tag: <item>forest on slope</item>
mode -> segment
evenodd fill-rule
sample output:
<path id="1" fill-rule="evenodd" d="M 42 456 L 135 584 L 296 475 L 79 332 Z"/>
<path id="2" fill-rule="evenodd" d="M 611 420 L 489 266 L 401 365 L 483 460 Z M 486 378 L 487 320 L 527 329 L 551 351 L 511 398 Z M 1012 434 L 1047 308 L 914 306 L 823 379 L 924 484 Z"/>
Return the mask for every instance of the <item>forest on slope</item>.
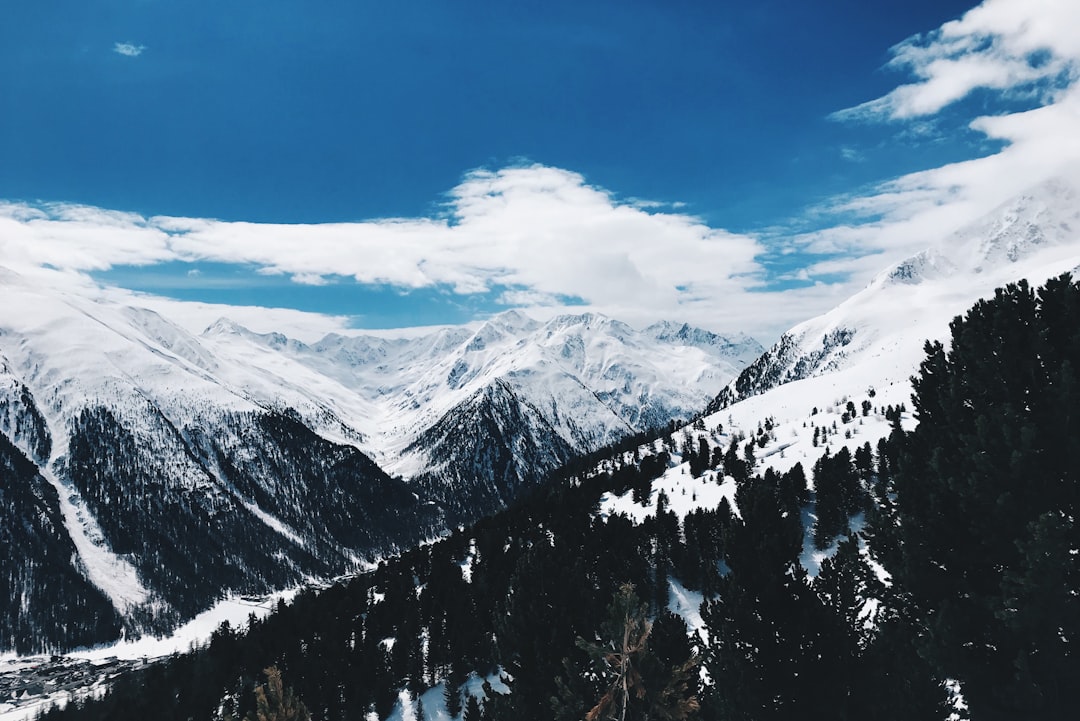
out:
<path id="1" fill-rule="evenodd" d="M 380 564 L 378 569 L 318 592 L 305 592 L 247 629 L 220 628 L 207 646 L 120 679 L 102 699 L 73 702 L 42 716 L 48 719 L 138 718 L 193 719 L 256 718 L 285 718 L 285 705 L 300 719 L 434 718 L 437 711 L 462 719 L 792 719 L 797 717 L 986 720 L 1068 717 L 1073 705 L 1071 686 L 1080 675 L 1080 536 L 1076 523 L 1080 485 L 1080 284 L 1063 275 L 1035 291 L 1024 282 L 1006 287 L 953 321 L 950 346 L 929 342 L 912 391 L 918 426 L 905 432 L 896 413 L 892 435 L 876 447 L 826 455 L 811 469 L 756 473 L 752 444 L 680 444 L 670 433 L 637 451 L 618 449 L 601 465 L 581 463 L 499 515 Z M 633 492 L 641 500 L 678 455 L 696 474 L 735 480 L 734 500 L 678 518 L 663 499 L 643 523 L 599 513 L 601 494 Z M 817 546 L 833 550 L 813 577 L 799 563 L 808 519 Z M 704 598 L 698 618 L 672 597 Z"/>

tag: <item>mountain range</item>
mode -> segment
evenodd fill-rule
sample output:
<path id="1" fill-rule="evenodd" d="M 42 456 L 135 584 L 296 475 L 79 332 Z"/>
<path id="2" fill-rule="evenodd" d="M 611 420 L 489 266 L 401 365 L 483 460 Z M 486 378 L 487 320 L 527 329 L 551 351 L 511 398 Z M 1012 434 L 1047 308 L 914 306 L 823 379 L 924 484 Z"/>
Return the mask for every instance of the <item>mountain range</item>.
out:
<path id="1" fill-rule="evenodd" d="M 131 635 L 165 632 L 227 595 L 263 593 L 350 571 L 497 510 L 568 460 L 632 435 L 691 416 L 762 349 L 744 335 L 725 337 L 683 325 L 661 323 L 640 331 L 600 315 L 561 316 L 542 323 L 514 311 L 471 326 L 442 328 L 417 336 L 330 335 L 311 345 L 277 334 L 257 334 L 224 318 L 197 335 L 135 302 L 121 302 L 81 289 L 57 289 L 5 269 L 0 275 L 0 432 L 5 548 L 26 550 L 0 559 L 11 592 L 0 615 L 1 646 L 23 651 L 71 648 Z"/>
<path id="2" fill-rule="evenodd" d="M 0 526 L 2 547 L 28 550 L 0 557 L 0 569 L 11 592 L 0 610 L 0 647 L 26 652 L 72 648 L 145 633 L 164 633 L 228 595 L 265 593 L 348 572 L 502 509 L 565 462 L 639 434 L 696 418 L 693 433 L 756 440 L 758 464 L 783 471 L 800 462 L 810 466 L 826 449 L 875 442 L 889 432 L 888 410 L 904 406 L 927 340 L 946 340 L 951 319 L 1004 284 L 1025 277 L 1033 284 L 1080 267 L 1080 195 L 1070 182 L 1055 180 L 1031 189 L 970 226 L 881 272 L 864 289 L 831 311 L 791 328 L 767 351 L 746 335 L 722 336 L 683 324 L 661 323 L 639 330 L 598 314 L 564 315 L 542 322 L 512 310 L 480 323 L 407 334 L 333 334 L 309 344 L 277 333 L 256 333 L 223 317 L 199 335 L 138 303 L 78 287 L 46 287 L 35 279 L 0 269 Z"/>

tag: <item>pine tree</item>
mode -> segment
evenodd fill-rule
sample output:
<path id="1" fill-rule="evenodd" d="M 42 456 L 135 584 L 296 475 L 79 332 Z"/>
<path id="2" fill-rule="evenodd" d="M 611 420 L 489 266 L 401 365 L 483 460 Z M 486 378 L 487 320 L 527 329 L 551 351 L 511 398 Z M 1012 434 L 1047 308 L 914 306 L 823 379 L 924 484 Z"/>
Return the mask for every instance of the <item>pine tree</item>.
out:
<path id="1" fill-rule="evenodd" d="M 463 716 L 463 721 L 480 721 L 483 717 L 483 711 L 476 697 L 469 693 Z"/>
<path id="2" fill-rule="evenodd" d="M 465 680 L 466 676 L 458 671 L 458 665 L 454 664 L 451 668 L 451 672 L 444 681 L 444 701 L 449 715 L 455 717 L 461 714 L 464 709 L 462 701 L 461 688 Z"/>
<path id="3" fill-rule="evenodd" d="M 682 721 L 696 715 L 700 708 L 697 695 L 699 682 L 699 658 L 688 640 L 686 625 L 680 618 L 666 611 L 662 611 L 654 622 L 648 643 L 648 652 L 642 662 L 642 673 L 646 688 L 646 718 L 661 721 Z"/>
<path id="4" fill-rule="evenodd" d="M 789 522 L 790 512 L 785 511 L 797 483 L 794 478 L 783 484 L 775 473 L 768 472 L 765 478 L 755 476 L 738 489 L 736 503 L 742 514 L 742 523 L 732 521 L 724 549 L 731 572 L 720 580 L 716 598 L 706 603 L 702 613 L 711 640 L 704 652 L 706 665 L 714 682 L 703 702 L 703 716 L 727 719 L 765 720 L 790 718 L 800 709 L 835 706 L 837 667 L 840 661 L 821 636 L 829 614 L 811 590 L 798 560 L 802 547 L 802 525 Z M 780 495 L 787 499 L 782 506 Z"/>
<path id="5" fill-rule="evenodd" d="M 255 690 L 256 706 L 254 713 L 249 712 L 245 721 L 310 721 L 310 714 L 302 702 L 295 698 L 292 689 L 284 687 L 279 669 L 275 666 L 270 666 L 264 670 L 267 680 L 265 684 L 257 686 Z"/>
<path id="6" fill-rule="evenodd" d="M 586 721 L 595 721 L 602 718 L 626 720 L 631 704 L 645 697 L 645 689 L 640 670 L 640 664 L 646 650 L 647 642 L 652 626 L 646 615 L 647 606 L 638 599 L 631 584 L 623 584 L 609 607 L 609 616 L 603 627 L 604 642 L 599 643 L 580 640 L 578 645 L 595 659 L 601 662 L 601 672 L 605 680 L 604 692 L 585 716 Z"/>

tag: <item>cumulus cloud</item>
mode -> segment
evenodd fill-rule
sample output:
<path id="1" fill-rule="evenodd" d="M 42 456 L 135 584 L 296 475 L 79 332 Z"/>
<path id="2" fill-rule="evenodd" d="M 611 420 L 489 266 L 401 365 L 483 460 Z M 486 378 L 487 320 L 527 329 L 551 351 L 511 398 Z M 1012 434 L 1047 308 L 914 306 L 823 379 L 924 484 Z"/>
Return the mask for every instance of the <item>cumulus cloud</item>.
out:
<path id="1" fill-rule="evenodd" d="M 602 188 L 588 184 L 581 175 L 559 168 L 538 165 L 471 172 L 449 194 L 445 213 L 439 217 L 386 219 L 355 223 L 307 224 L 263 224 L 194 218 L 152 217 L 75 205 L 0 204 L 0 262 L 29 264 L 82 272 L 176 261 L 241 264 L 303 284 L 316 285 L 346 280 L 407 290 L 437 287 L 459 294 L 489 293 L 507 305 L 554 308 L 570 299 L 596 309 L 643 322 L 665 317 L 694 320 L 712 327 L 742 327 L 747 308 L 764 315 L 762 303 L 746 304 L 746 295 L 761 285 L 765 272 L 758 259 L 765 249 L 756 238 L 715 229 L 692 215 L 643 207 L 639 201 L 621 201 Z"/>
<path id="2" fill-rule="evenodd" d="M 146 50 L 146 46 L 128 42 L 116 42 L 113 47 L 114 52 L 123 56 L 130 57 L 138 57 Z"/>

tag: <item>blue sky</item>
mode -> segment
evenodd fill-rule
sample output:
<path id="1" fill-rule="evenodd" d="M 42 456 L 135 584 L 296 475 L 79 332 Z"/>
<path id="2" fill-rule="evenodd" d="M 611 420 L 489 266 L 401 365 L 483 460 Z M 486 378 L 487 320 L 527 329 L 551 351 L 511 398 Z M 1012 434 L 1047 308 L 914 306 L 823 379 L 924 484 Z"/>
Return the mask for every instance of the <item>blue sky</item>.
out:
<path id="1" fill-rule="evenodd" d="M 541 310 L 583 305 L 644 318 L 652 307 L 707 325 L 771 333 L 798 316 L 788 312 L 758 318 L 737 307 L 746 293 L 777 294 L 806 291 L 822 310 L 902 248 L 884 241 L 856 243 L 831 230 L 905 215 L 881 199 L 895 195 L 888 184 L 967 160 L 995 156 L 1019 137 L 968 125 L 981 116 L 1001 117 L 1053 105 L 1072 82 L 1075 63 L 1066 39 L 1023 36 L 1018 56 L 1027 67 L 1053 66 L 1055 73 L 963 76 L 957 97 L 921 105 L 862 106 L 914 81 L 932 93 L 933 54 L 949 40 L 932 34 L 973 7 L 971 0 L 688 2 L 484 2 L 433 0 L 401 2 L 234 0 L 227 2 L 140 0 L 67 3 L 45 0 L 6 8 L 0 43 L 0 195 L 25 230 L 36 220 L 69 224 L 33 243 L 78 231 L 82 263 L 58 262 L 61 252 L 16 252 L 134 290 L 211 303 L 284 306 L 351 317 L 351 325 L 380 327 L 460 321 L 517 305 Z M 1068 0 L 987 0 L 985 17 L 966 28 L 970 44 L 946 49 L 952 61 L 987 55 L 987 45 L 1009 37 L 1010 12 L 1070 12 Z M 649 239 L 713 264 L 728 283 L 715 284 L 680 270 L 653 277 L 648 262 L 664 262 L 638 248 Z M 593 274 L 612 268 L 609 292 L 593 294 L 586 275 L 576 284 L 558 279 L 575 273 L 545 257 L 554 252 L 572 266 L 580 250 Z M 117 224 L 137 230 L 122 253 L 109 252 Z M 505 238 L 554 216 L 563 220 L 535 237 Z M 616 285 L 636 281 L 648 286 L 640 307 Z M 922 32 L 918 58 L 897 46 Z M 374 225 L 373 237 L 350 244 L 350 223 L 363 236 Z M 577 216 L 548 203 L 566 197 Z M 1008 71 L 1009 54 L 990 58 Z M 402 227 L 409 249 L 396 253 Z M 877 198 L 871 212 L 855 198 Z M 575 230 L 603 226 L 598 237 Z"/>

